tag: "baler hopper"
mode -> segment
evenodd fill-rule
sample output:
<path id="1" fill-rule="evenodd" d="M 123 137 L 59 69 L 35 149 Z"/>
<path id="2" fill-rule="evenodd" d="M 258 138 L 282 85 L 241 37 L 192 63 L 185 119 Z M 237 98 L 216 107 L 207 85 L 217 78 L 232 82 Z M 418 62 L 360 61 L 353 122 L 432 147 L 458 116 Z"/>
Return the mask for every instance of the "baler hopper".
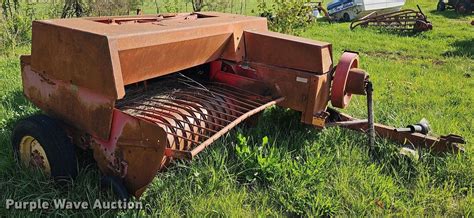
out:
<path id="1" fill-rule="evenodd" d="M 128 193 L 139 197 L 158 172 L 166 167 L 172 159 L 191 159 L 221 136 L 243 121 L 274 105 L 302 112 L 301 122 L 320 128 L 340 126 L 369 133 L 371 144 L 376 134 L 404 144 L 411 144 L 441 152 L 462 150 L 463 139 L 455 134 L 438 138 L 426 134 L 421 125 L 406 129 L 398 129 L 373 123 L 371 98 L 372 88 L 367 73 L 359 68 L 359 56 L 352 52 L 345 52 L 335 67 L 331 44 L 268 31 L 266 18 L 207 12 L 203 13 L 173 14 L 145 16 L 81 18 L 33 21 L 32 55 L 21 57 L 23 88 L 25 96 L 46 114 L 33 116 L 20 121 L 15 128 L 12 139 L 14 149 L 19 161 L 28 166 L 38 167 L 56 179 L 72 178 L 77 175 L 75 148 L 92 149 L 100 171 L 117 186 L 123 186 Z M 367 95 L 369 106 L 369 120 L 359 120 L 327 107 L 330 101 L 334 107 L 345 108 L 353 94 Z"/>

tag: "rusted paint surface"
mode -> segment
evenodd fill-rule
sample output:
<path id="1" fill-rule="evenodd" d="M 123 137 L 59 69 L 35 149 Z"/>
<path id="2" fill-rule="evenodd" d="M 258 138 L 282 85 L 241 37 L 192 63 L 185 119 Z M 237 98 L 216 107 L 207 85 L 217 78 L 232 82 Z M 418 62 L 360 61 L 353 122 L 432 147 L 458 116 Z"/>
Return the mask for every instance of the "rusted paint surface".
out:
<path id="1" fill-rule="evenodd" d="M 329 101 L 330 83 L 330 79 L 328 74 L 317 76 L 313 77 L 310 81 L 310 86 L 308 92 L 308 99 L 306 107 L 302 115 L 302 122 L 307 124 L 311 124 L 315 125 L 314 118 L 322 113 L 326 110 Z"/>
<path id="2" fill-rule="evenodd" d="M 109 40 L 106 36 L 100 35 L 94 33 L 78 31 L 71 28 L 67 28 L 55 25 L 52 21 L 33 21 L 31 66 L 34 71 L 43 73 L 52 79 L 58 80 L 91 90 L 97 93 L 114 98 L 119 98 L 124 95 L 124 89 L 120 69 L 113 66 L 119 64 L 117 60 L 112 58 L 111 53 L 114 48 L 109 45 Z"/>
<path id="3" fill-rule="evenodd" d="M 24 64 L 22 70 L 23 90 L 26 97 L 42 110 L 51 116 L 59 118 L 69 124 L 76 127 L 78 129 L 87 131 L 91 135 L 104 139 L 108 139 L 110 125 L 112 118 L 112 110 L 114 106 L 114 99 L 72 84 L 69 84 L 59 80 L 49 78 L 49 75 L 38 73 L 32 70 L 30 65 Z"/>
<path id="4" fill-rule="evenodd" d="M 346 91 L 349 93 L 360 95 L 366 95 L 366 84 L 369 78 L 369 77 L 368 73 L 361 69 L 356 68 L 352 68 L 349 72 L 346 85 Z"/>
<path id="5" fill-rule="evenodd" d="M 285 100 L 278 105 L 289 108 L 299 111 L 304 111 L 308 97 L 309 82 L 315 75 L 305 72 L 283 68 L 260 63 L 249 62 L 248 65 L 252 68 L 256 70 L 258 78 L 268 84 L 272 87 L 274 87 L 275 91 L 279 92 L 281 96 L 286 96 Z"/>
<path id="6" fill-rule="evenodd" d="M 171 73 L 215 60 L 222 56 L 228 60 L 241 61 L 244 57 L 242 34 L 244 29 L 267 30 L 266 20 L 262 18 L 208 12 L 191 15 L 197 19 L 176 19 L 166 20 L 159 16 L 117 17 L 60 19 L 37 21 L 33 22 L 32 68 L 36 71 L 44 73 L 55 79 L 65 81 L 120 100 L 125 94 L 124 85 L 133 83 Z M 115 20 L 115 26 L 104 21 Z M 117 20 L 125 20 L 119 26 Z"/>
<path id="7" fill-rule="evenodd" d="M 245 36 L 246 52 L 248 61 L 263 63 L 270 65 L 298 70 L 311 72 L 320 75 L 326 73 L 332 69 L 332 54 L 331 44 L 293 36 L 267 31 L 263 31 L 245 30 L 244 34 Z"/>
<path id="8" fill-rule="evenodd" d="M 462 137 L 454 135 L 450 135 L 438 137 L 417 133 L 401 132 L 397 132 L 395 127 L 385 125 L 376 123 L 374 127 L 377 136 L 394 141 L 403 145 L 410 145 L 416 148 L 420 147 L 431 150 L 438 153 L 445 152 L 460 152 L 464 151 L 464 147 L 461 145 L 466 143 Z M 360 120 L 343 113 L 338 112 L 334 110 L 329 110 L 331 114 L 331 119 L 328 120 L 330 126 L 338 126 L 362 132 L 367 132 L 368 126 L 367 120 Z"/>
<path id="9" fill-rule="evenodd" d="M 313 124 L 313 118 L 315 115 L 325 111 L 328 105 L 330 88 L 330 77 L 329 73 L 318 75 L 312 73 L 274 66 L 260 63 L 250 62 L 245 62 L 241 64 L 225 63 L 224 64 L 220 61 L 211 62 L 211 79 L 235 86 L 258 93 L 270 93 L 274 95 L 285 96 L 285 99 L 277 104 L 280 106 L 303 112 L 302 115 L 302 122 L 309 124 Z"/>
<path id="10" fill-rule="evenodd" d="M 104 174 L 118 176 L 124 178 L 124 182 L 129 192 L 133 194 L 137 197 L 140 197 L 147 186 L 153 179 L 157 172 L 161 169 L 161 165 L 166 145 L 166 135 L 163 129 L 156 125 L 151 123 L 126 114 L 118 110 L 114 110 L 111 136 L 109 140 L 94 139 L 93 147 L 94 153 L 94 157 L 97 162 L 99 167 Z"/>
<path id="11" fill-rule="evenodd" d="M 358 68 L 359 64 L 359 58 L 358 54 L 350 52 L 344 52 L 342 55 L 334 74 L 333 82 L 331 90 L 331 102 L 333 106 L 341 108 L 345 108 L 349 103 L 352 97 L 352 93 L 347 91 L 347 83 L 350 71 L 354 68 Z"/>
<path id="12" fill-rule="evenodd" d="M 161 76 L 182 70 L 189 67 L 196 66 L 218 59 L 221 55 L 229 40 L 231 33 L 224 33 L 224 34 L 209 36 L 203 36 L 194 39 L 178 41 L 173 43 L 163 44 L 148 47 L 125 50 L 119 52 L 124 83 L 129 84 Z"/>

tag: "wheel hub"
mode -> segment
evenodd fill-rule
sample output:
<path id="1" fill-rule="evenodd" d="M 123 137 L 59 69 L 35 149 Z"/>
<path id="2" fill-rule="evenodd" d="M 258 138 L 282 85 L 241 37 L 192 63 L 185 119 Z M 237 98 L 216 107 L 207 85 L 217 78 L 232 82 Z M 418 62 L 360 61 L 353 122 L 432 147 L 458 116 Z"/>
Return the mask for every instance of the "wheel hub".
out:
<path id="1" fill-rule="evenodd" d="M 20 159 L 23 164 L 28 167 L 39 169 L 48 175 L 50 175 L 51 171 L 50 165 L 48 159 L 44 150 L 42 146 L 34 137 L 30 136 L 24 136 L 21 141 L 19 147 L 20 155 Z"/>

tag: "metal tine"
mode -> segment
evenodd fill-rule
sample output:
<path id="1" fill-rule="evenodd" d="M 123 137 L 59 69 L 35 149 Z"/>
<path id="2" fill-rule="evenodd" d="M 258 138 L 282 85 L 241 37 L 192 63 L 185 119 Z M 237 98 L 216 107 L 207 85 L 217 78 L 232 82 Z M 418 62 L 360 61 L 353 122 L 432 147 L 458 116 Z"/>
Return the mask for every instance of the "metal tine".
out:
<path id="1" fill-rule="evenodd" d="M 250 101 L 247 99 L 238 99 L 238 97 L 234 95 L 233 96 L 235 97 L 231 97 L 227 95 L 220 93 L 218 93 L 212 90 L 205 88 L 200 88 L 192 87 L 198 90 L 201 90 L 214 96 L 215 97 L 214 95 L 216 95 L 220 96 L 224 98 L 228 98 L 239 103 L 240 103 L 240 105 L 228 102 L 225 102 L 225 103 L 234 105 L 247 111 L 253 109 L 255 106 L 245 102 L 242 100 L 245 100 Z M 247 108 L 241 105 L 243 105 L 250 107 L 248 108 Z M 181 83 L 187 84 L 185 81 Z M 187 92 L 184 90 L 180 92 Z M 201 95 L 203 95 L 199 93 L 200 92 L 197 92 Z M 190 87 L 191 85 L 188 84 Z M 260 95 L 259 97 L 261 97 Z M 254 103 L 253 101 L 252 103 Z M 194 95 L 194 92 L 193 93 Z"/>
<path id="2" fill-rule="evenodd" d="M 185 148 L 188 145 L 182 140 L 188 138 L 184 136 L 178 134 L 178 128 L 171 128 L 167 126 L 166 126 L 165 132 L 168 133 L 172 133 L 169 135 L 175 136 L 174 138 L 173 145 L 169 147 L 173 147 L 177 149 L 180 149 L 180 145 L 183 144 Z M 158 116 L 154 114 L 150 114 L 147 112 L 142 112 L 146 114 L 143 116 L 147 116 L 151 119 L 154 119 L 159 120 L 163 122 L 168 123 L 171 127 L 171 123 L 166 119 L 164 117 Z M 166 130 L 170 129 L 167 132 Z M 183 133 L 183 131 L 180 132 Z M 176 122 L 174 119 L 173 120 Z"/>
<path id="3" fill-rule="evenodd" d="M 204 98 L 195 97 L 195 96 L 185 93 L 180 93 L 180 94 L 176 96 L 181 100 L 193 102 L 193 103 L 195 102 L 190 100 L 192 99 L 198 101 L 194 103 L 200 104 L 203 105 L 209 104 L 205 107 L 202 108 L 207 109 L 210 107 L 214 109 L 211 111 L 214 111 L 218 113 L 220 117 L 217 119 L 225 121 L 227 124 L 232 122 L 234 120 L 239 118 L 229 113 L 227 113 L 226 109 L 231 110 L 238 113 L 239 116 L 243 114 L 244 114 L 244 112 L 240 112 L 223 106 L 221 104 L 212 102 L 211 100 L 207 100 Z M 232 118 L 227 118 L 227 117 L 231 117 Z"/>
<path id="4" fill-rule="evenodd" d="M 153 113 L 151 114 L 148 112 L 142 112 L 146 114 L 141 116 L 149 117 L 149 119 L 154 119 L 159 120 L 162 122 L 167 123 L 165 131 L 167 133 L 172 133 L 169 135 L 175 136 L 173 146 L 178 149 L 181 149 L 179 145 L 183 144 L 183 149 L 187 149 L 192 148 L 192 144 L 188 146 L 188 144 L 182 140 L 184 139 L 188 139 L 188 138 L 184 132 L 184 128 L 174 127 L 172 125 L 168 120 L 161 116 L 159 116 Z M 181 126 L 181 123 L 176 121 L 176 118 L 173 116 L 165 113 L 166 117 L 167 117 L 173 120 L 177 125 Z M 178 130 L 180 130 L 182 134 L 183 135 L 178 135 Z M 168 129 L 171 131 L 166 131 Z M 173 117 L 168 117 L 171 116 Z M 171 148 L 171 143 L 170 146 Z"/>
<path id="5" fill-rule="evenodd" d="M 176 117 L 166 113 L 157 111 L 151 112 L 147 110 L 140 109 L 138 110 L 142 112 L 135 115 L 135 116 L 143 118 L 146 118 L 146 120 L 150 120 L 156 123 L 157 123 L 156 120 L 160 120 L 163 122 L 165 121 L 169 123 L 166 119 L 162 117 L 167 117 L 174 120 L 176 123 L 176 125 L 182 126 L 180 127 L 175 127 L 174 128 L 172 124 L 165 125 L 171 130 L 172 131 L 176 133 L 172 134 L 168 131 L 165 131 L 165 132 L 174 136 L 175 136 L 179 137 L 188 139 L 187 138 L 185 131 L 186 131 L 180 122 L 180 120 L 177 120 Z M 180 130 L 181 132 L 184 136 L 181 136 L 177 134 L 176 130 Z M 176 139 L 175 139 L 178 143 L 182 143 L 181 142 L 178 138 Z M 183 145 L 186 147 L 189 145 L 185 144 Z M 193 132 L 190 133 L 194 134 Z"/>
<path id="6" fill-rule="evenodd" d="M 170 101 L 161 101 L 153 99 L 148 99 L 148 100 L 158 104 L 164 104 L 170 106 L 168 107 L 173 107 L 180 108 L 191 114 L 198 113 L 202 116 L 202 119 L 197 117 L 186 115 L 185 116 L 190 117 L 194 120 L 197 125 L 196 119 L 197 120 L 204 122 L 210 122 L 212 125 L 213 123 L 207 120 L 207 118 L 206 114 L 202 113 L 202 111 L 198 111 L 191 107 L 192 106 L 185 107 L 183 106 Z M 214 131 L 214 130 L 203 127 L 201 128 L 204 128 L 210 131 Z M 215 118 L 215 117 L 211 115 L 210 117 Z M 223 121 L 227 121 L 228 120 L 222 119 Z M 164 99 L 167 100 L 173 100 L 171 99 Z"/>
<path id="7" fill-rule="evenodd" d="M 254 108 L 255 106 L 256 105 L 252 105 L 243 101 L 244 100 L 246 99 L 239 99 L 239 97 L 235 96 L 231 97 L 228 95 L 227 95 L 220 93 L 217 92 L 212 90 L 208 90 L 213 94 L 217 94 L 216 95 L 231 99 L 232 100 L 240 103 L 245 105 L 249 107 L 248 111 L 249 110 L 250 110 Z"/>
<path id="8" fill-rule="evenodd" d="M 183 128 L 172 126 L 172 125 L 168 123 L 168 124 L 161 121 L 155 121 L 155 122 L 168 126 L 168 128 L 174 128 L 178 129 L 182 131 L 191 132 L 189 133 L 194 134 L 200 137 L 208 138 L 211 136 L 204 135 L 193 131 L 187 130 Z M 145 111 L 144 113 L 146 113 Z"/>
<path id="9" fill-rule="evenodd" d="M 180 76 L 185 78 L 190 81 L 198 85 L 199 87 L 201 87 L 196 89 L 201 89 L 207 91 L 209 91 L 208 88 L 207 88 L 202 84 L 196 81 L 191 78 L 188 77 L 181 73 L 179 73 Z M 181 79 L 178 79 L 178 81 L 191 87 L 195 88 L 197 87 L 193 86 L 192 85 L 185 82 L 181 81 Z"/>
<path id="10" fill-rule="evenodd" d="M 177 81 L 181 81 L 180 82 L 187 85 L 191 87 L 199 90 L 204 90 L 202 91 L 208 92 L 215 97 L 214 94 L 216 94 L 222 96 L 223 96 L 223 95 L 223 94 L 220 94 L 216 93 L 202 85 L 202 84 L 188 77 L 186 77 L 183 75 L 181 75 L 188 79 L 197 84 L 201 87 L 203 88 L 200 88 L 193 86 L 192 85 L 180 80 Z M 243 104 L 247 104 L 243 102 L 236 99 L 236 101 L 242 102 Z M 248 105 L 252 108 L 248 109 L 250 110 L 255 106 L 252 106 Z M 227 97 L 229 96 L 225 96 L 224 94 L 224 96 Z"/>
<path id="11" fill-rule="evenodd" d="M 245 114 L 243 113 L 245 112 L 238 111 L 234 109 L 222 106 L 221 104 L 217 104 L 208 100 L 201 98 L 185 93 L 178 93 L 178 95 L 182 95 L 190 97 L 196 99 L 200 101 L 204 101 L 205 102 L 216 106 L 221 108 L 230 110 L 240 114 L 241 115 Z M 211 100 L 215 100 L 213 99 L 211 98 Z M 209 100 L 209 97 L 208 98 Z M 227 114 L 226 115 L 227 117 Z"/>
<path id="12" fill-rule="evenodd" d="M 167 102 L 167 103 L 171 104 L 177 107 L 180 107 L 184 109 L 188 109 L 194 112 L 200 113 L 203 116 L 209 116 L 216 119 L 222 120 L 227 122 L 228 120 L 218 117 L 216 117 L 210 114 L 205 114 L 201 111 L 199 111 L 193 108 L 194 107 L 188 104 L 194 103 L 194 102 L 177 99 L 171 99 L 156 97 L 154 97 L 148 100 L 159 103 L 165 103 L 165 101 L 158 101 L 161 100 L 171 100 Z M 238 117 L 228 114 L 212 109 L 208 108 L 201 107 L 202 108 L 208 111 L 211 111 L 233 117 L 234 118 L 238 118 Z M 189 108 L 185 107 L 171 101 L 176 101 L 182 104 L 186 104 Z M 196 107 L 199 107 L 199 106 L 196 105 Z M 159 99 L 157 100 L 154 99 Z"/>
<path id="13" fill-rule="evenodd" d="M 125 106 L 125 108 L 141 111 L 150 112 L 159 112 L 157 113 L 163 112 L 167 112 L 160 109 L 160 111 L 156 110 L 149 110 L 138 108 L 133 107 L 129 106 Z M 224 126 L 210 121 L 202 120 L 201 121 L 210 123 L 210 125 L 214 125 L 218 126 L 222 128 L 226 126 Z M 155 107 L 154 105 L 150 105 L 141 103 L 132 103 L 135 104 L 150 107 Z M 188 122 L 186 123 L 188 123 L 192 125 L 195 125 Z M 225 121 L 228 122 L 230 121 Z M 187 121 L 183 121 L 185 122 Z"/>
<path id="14" fill-rule="evenodd" d="M 246 101 L 249 105 L 252 104 L 253 104 L 252 108 L 259 107 L 257 106 L 263 105 L 258 102 L 254 101 L 253 102 L 250 98 L 249 100 L 249 96 L 246 96 L 242 94 L 238 93 L 233 93 L 230 91 L 222 89 L 218 87 L 213 87 L 213 90 L 211 91 L 219 93 L 223 95 L 232 96 L 236 98 L 241 100 L 242 101 Z"/>
<path id="15" fill-rule="evenodd" d="M 119 100 L 116 104 L 116 106 L 120 108 L 122 106 L 131 103 L 129 102 L 133 102 L 140 101 L 153 96 L 157 92 L 152 92 L 149 90 L 148 92 L 136 93 L 135 93 L 131 95 L 126 96 L 126 98 Z M 165 94 L 167 93 L 162 93 Z"/>
<path id="16" fill-rule="evenodd" d="M 165 114 L 169 115 L 171 119 L 175 121 L 176 126 L 174 127 L 176 130 L 181 130 L 182 136 L 186 138 L 188 138 L 189 137 L 186 131 L 182 131 L 182 129 L 185 129 L 185 124 L 184 126 L 183 122 L 187 124 L 188 124 L 188 128 L 189 127 L 189 123 L 185 121 L 183 116 L 179 114 L 183 120 L 180 120 L 177 116 L 176 118 L 176 114 L 172 114 L 167 111 L 162 111 L 157 113 L 163 114 Z M 150 113 L 150 112 L 143 112 L 145 113 L 152 116 L 156 116 L 151 114 Z M 177 131 L 175 132 L 178 133 Z"/>
<path id="17" fill-rule="evenodd" d="M 167 111 L 162 109 L 158 110 L 153 110 L 149 111 L 151 110 L 142 109 L 132 108 L 133 109 L 142 111 L 153 112 L 159 112 L 157 113 L 163 112 L 167 112 Z M 215 125 L 220 127 L 223 128 L 224 126 L 214 122 L 206 120 L 200 120 L 207 123 L 210 123 L 207 125 Z M 153 105 L 151 105 L 139 103 L 133 103 L 136 104 L 149 107 L 156 107 Z M 190 123 L 186 121 L 182 121 L 188 123 L 192 125 L 196 125 L 191 123 Z M 225 121 L 227 122 L 229 122 L 230 121 Z M 222 120 L 224 121 L 226 120 Z"/>
<path id="18" fill-rule="evenodd" d="M 240 108 L 246 112 L 247 111 L 252 109 L 253 108 L 249 108 L 243 107 L 241 106 L 230 102 L 226 102 L 225 99 L 223 100 L 225 101 L 223 101 L 218 98 L 213 99 L 220 102 L 221 102 L 225 104 L 233 105 Z M 210 98 L 210 96 L 207 96 L 198 92 L 195 93 L 186 91 L 183 91 L 180 93 L 195 94 L 208 98 Z M 223 96 L 222 98 L 227 98 L 232 99 L 224 95 L 221 96 Z"/>
<path id="19" fill-rule="evenodd" d="M 246 111 L 250 110 L 256 106 L 252 106 L 250 105 L 248 106 L 252 108 L 245 108 L 238 105 L 226 102 L 223 103 L 235 105 L 240 107 L 241 108 L 245 109 L 245 111 Z M 222 96 L 222 98 L 229 98 L 229 97 L 222 94 L 216 93 L 212 93 L 215 94 L 219 96 Z M 195 92 L 183 91 L 184 92 L 179 92 L 182 93 L 191 94 L 191 95 L 195 94 Z M 219 111 L 214 111 L 216 112 L 225 114 L 227 116 L 231 114 L 224 113 Z M 204 96 L 209 98 L 210 97 L 203 94 L 199 94 L 199 95 Z M 213 100 L 218 100 L 218 98 L 213 98 Z M 231 115 L 232 116 L 235 118 L 239 118 L 238 117 Z M 176 100 L 178 100 L 177 98 Z M 192 102 L 191 100 L 190 102 Z M 220 102 L 222 102 L 221 100 Z"/>
<path id="20" fill-rule="evenodd" d="M 208 116 L 214 119 L 216 119 L 225 122 L 229 122 L 231 121 L 220 117 L 217 117 L 210 114 L 203 114 L 201 113 L 202 115 Z M 193 103 L 195 103 L 191 101 L 187 101 L 179 99 L 173 99 L 173 101 L 178 101 L 189 106 L 190 107 L 192 107 L 193 106 L 188 104 Z M 229 116 L 229 115 L 223 112 L 212 109 L 201 107 L 202 108 L 208 111 L 212 111 L 223 115 L 225 116 Z M 150 99 L 151 101 L 159 103 L 162 103 L 162 101 L 159 101 Z M 170 99 L 156 97 L 158 98 L 154 98 L 157 99 L 169 100 Z M 203 120 L 201 121 L 207 122 L 211 122 L 211 124 L 216 124 L 212 122 L 207 120 Z M 193 110 L 192 111 L 200 113 L 199 112 L 200 111 Z M 231 116 L 236 119 L 237 117 L 230 115 Z M 200 119 L 198 118 L 197 118 L 198 120 Z"/>
<path id="21" fill-rule="evenodd" d="M 244 90 L 239 88 L 235 88 L 224 83 L 218 82 L 209 82 L 210 87 L 213 88 L 217 88 L 224 89 L 229 91 L 238 93 L 239 95 L 243 95 L 243 97 L 249 96 L 248 95 L 255 96 L 259 96 L 259 94 L 251 92 L 247 90 Z M 242 94 L 243 91 L 245 93 L 249 95 Z M 230 89 L 234 89 L 232 90 L 228 90 Z M 228 87 L 229 89 L 227 89 Z"/>
<path id="22" fill-rule="evenodd" d="M 228 85 L 223 83 L 218 83 L 213 82 L 209 83 L 214 86 L 211 87 L 219 87 L 221 89 L 229 91 L 238 93 L 243 92 L 247 93 L 252 96 L 257 96 L 264 99 L 271 100 L 269 97 L 266 97 L 261 95 L 257 93 L 256 93 L 243 89 Z M 225 89 L 221 87 L 226 87 L 230 89 Z M 236 91 L 228 90 L 231 89 L 235 90 Z M 246 97 L 248 96 L 244 96 L 242 97 Z M 265 103 L 264 101 L 263 104 Z"/>
<path id="23" fill-rule="evenodd" d="M 136 114 L 135 116 L 151 122 L 156 123 L 156 120 L 160 120 L 163 122 L 168 122 L 167 120 L 163 118 L 158 116 L 159 117 L 149 117 L 145 115 L 143 115 L 139 113 L 140 114 Z M 176 129 L 167 127 L 168 128 L 164 129 L 166 133 L 171 135 L 175 136 L 174 140 L 180 143 L 180 141 L 177 137 L 181 137 L 177 135 Z M 173 145 L 168 141 L 167 140 L 168 147 L 172 148 Z M 175 142 L 174 146 L 176 147 L 177 145 Z M 173 132 L 175 133 L 172 133 Z"/>
<path id="24" fill-rule="evenodd" d="M 193 143 L 197 145 L 201 144 L 199 143 L 201 142 L 197 142 L 193 140 L 191 140 L 182 136 L 169 132 L 166 132 L 166 133 L 171 135 L 175 137 L 181 138 L 182 139 Z M 147 117 L 143 115 L 136 115 L 139 116 L 141 118 L 145 119 L 151 122 L 157 123 L 155 119 L 150 119 L 150 117 Z"/>
<path id="25" fill-rule="evenodd" d="M 261 96 L 257 93 L 255 93 L 244 89 L 238 88 L 234 86 L 231 86 L 225 83 L 217 82 L 210 82 L 209 84 L 213 86 L 224 87 L 226 87 L 236 90 L 248 93 L 248 94 L 252 95 Z M 263 97 L 262 95 L 261 97 Z"/>
<path id="26" fill-rule="evenodd" d="M 177 81 L 188 86 L 193 89 L 199 90 L 207 92 L 210 92 L 210 90 L 206 88 L 202 88 L 193 86 L 190 84 L 184 81 L 181 81 L 179 80 Z"/>
<path id="27" fill-rule="evenodd" d="M 121 107 L 125 105 L 130 103 L 131 102 L 137 101 L 143 99 L 144 99 L 144 95 L 143 95 L 133 94 L 135 95 L 127 96 L 128 97 L 122 100 L 120 100 L 116 103 L 116 107 L 120 108 Z"/>
<path id="28" fill-rule="evenodd" d="M 186 116 L 187 117 L 191 117 L 193 119 L 198 120 L 203 122 L 207 122 L 211 124 L 209 125 L 220 125 L 213 122 L 205 120 L 198 118 L 183 114 L 180 111 L 173 108 L 160 106 L 158 105 L 153 105 L 153 107 L 159 107 L 161 111 L 167 112 L 168 108 L 169 109 L 178 114 L 182 116 L 182 117 Z M 189 119 L 188 121 L 184 121 L 184 122 L 189 124 L 194 125 L 189 122 Z M 231 122 L 230 121 L 223 119 L 223 121 L 227 122 Z M 221 125 L 221 127 L 225 127 L 223 126 Z"/>
<path id="29" fill-rule="evenodd" d="M 251 95 L 251 96 L 245 95 L 241 93 L 227 89 L 217 86 L 213 86 L 212 89 L 212 90 L 217 91 L 224 94 L 232 95 L 236 97 L 241 98 L 242 100 L 246 99 L 245 100 L 259 106 L 264 104 L 265 101 L 260 100 L 259 98 L 269 99 L 259 95 Z M 248 98 L 252 96 L 259 97 L 258 98 L 254 100 L 252 100 Z"/>
<path id="30" fill-rule="evenodd" d="M 188 136 L 187 132 L 185 129 L 185 128 L 179 119 L 174 116 L 173 115 L 166 112 L 157 112 L 163 116 L 167 115 L 167 117 L 174 120 L 177 126 L 173 126 L 170 124 L 168 125 L 172 126 L 171 129 L 174 129 L 176 134 L 179 133 L 175 130 L 180 130 L 183 138 L 187 138 L 190 136 L 192 137 L 193 132 Z M 158 119 L 170 123 L 165 119 L 153 113 L 147 111 L 143 111 L 144 115 L 149 117 Z M 184 147 L 186 148 L 189 146 L 185 143 L 184 142 Z M 180 142 L 178 138 L 178 143 L 181 143 L 181 140 Z"/>

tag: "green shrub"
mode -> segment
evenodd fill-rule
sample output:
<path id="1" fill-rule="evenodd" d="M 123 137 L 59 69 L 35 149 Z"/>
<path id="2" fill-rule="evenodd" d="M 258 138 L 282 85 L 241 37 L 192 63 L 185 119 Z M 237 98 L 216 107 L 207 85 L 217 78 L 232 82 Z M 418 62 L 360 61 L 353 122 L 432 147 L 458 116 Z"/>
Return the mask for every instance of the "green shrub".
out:
<path id="1" fill-rule="evenodd" d="M 203 0 L 187 0 L 190 1 L 192 3 L 193 7 L 193 11 L 199 12 L 199 10 L 200 12 L 203 6 Z"/>
<path id="2" fill-rule="evenodd" d="M 119 15 L 123 15 L 128 14 L 130 11 L 129 5 L 130 7 L 129 1 L 125 0 L 115 0 L 111 1 L 105 0 L 97 0 L 93 1 L 90 1 L 87 5 L 88 9 L 86 14 L 89 16 L 104 16 Z"/>
<path id="3" fill-rule="evenodd" d="M 32 22 L 35 17 L 35 8 L 33 4 L 25 4 L 23 5 L 16 1 L 10 3 L 10 1 L 4 1 L 2 5 L 2 16 L 0 20 L 0 50 L 4 51 L 10 51 L 14 49 L 18 46 L 30 43 L 31 39 L 31 28 Z"/>
<path id="4" fill-rule="evenodd" d="M 176 13 L 180 11 L 180 6 L 179 8 L 180 1 L 178 0 L 165 0 L 161 1 L 163 2 L 162 4 L 166 11 L 166 12 L 171 13 Z"/>
<path id="5" fill-rule="evenodd" d="M 231 2 L 232 1 L 226 0 L 215 0 L 213 1 L 205 1 L 205 9 L 208 11 L 215 11 L 226 12 L 230 12 L 231 10 L 230 8 L 232 7 Z M 230 10 L 227 10 L 228 9 Z"/>
<path id="6" fill-rule="evenodd" d="M 279 161 L 280 159 L 278 150 L 273 146 L 269 146 L 268 141 L 268 137 L 263 137 L 261 145 L 251 145 L 249 141 L 246 137 L 239 133 L 237 136 L 237 143 L 235 147 L 237 157 L 242 164 L 241 167 L 241 172 L 239 177 L 244 181 L 249 183 L 256 182 L 266 183 L 275 181 L 277 177 L 281 175 L 282 171 L 281 165 Z"/>
<path id="7" fill-rule="evenodd" d="M 62 13 L 61 18 L 71 17 L 94 16 L 113 16 L 122 15 L 135 14 L 137 9 L 141 8 L 144 2 L 143 0 L 66 0 L 63 4 Z"/>
<path id="8" fill-rule="evenodd" d="M 268 18 L 269 28 L 274 31 L 284 33 L 295 35 L 299 35 L 305 27 L 309 26 L 314 20 L 311 14 L 312 8 L 304 5 L 311 1 L 305 0 L 276 0 L 272 2 L 270 7 L 265 0 L 258 0 L 258 6 L 257 6 L 260 15 Z"/>
<path id="9" fill-rule="evenodd" d="M 48 4 L 47 11 L 46 9 L 46 14 L 47 18 L 60 18 L 62 14 L 65 2 L 64 0 L 57 0 Z"/>

